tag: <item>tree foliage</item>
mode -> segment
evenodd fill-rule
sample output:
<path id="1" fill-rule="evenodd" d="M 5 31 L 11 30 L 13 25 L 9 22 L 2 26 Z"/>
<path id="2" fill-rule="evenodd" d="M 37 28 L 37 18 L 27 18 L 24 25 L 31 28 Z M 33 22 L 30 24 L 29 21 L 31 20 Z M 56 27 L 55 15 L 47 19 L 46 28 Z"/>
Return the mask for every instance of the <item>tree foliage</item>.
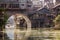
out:
<path id="1" fill-rule="evenodd" d="M 60 15 L 58 15 L 55 19 L 55 21 L 54 19 L 55 24 L 59 24 L 60 22 Z"/>
<path id="2" fill-rule="evenodd" d="M 1 12 L 0 19 L 0 28 L 4 26 L 5 25 L 8 18 L 8 16 L 5 12 L 4 14 L 2 13 Z"/>
<path id="3" fill-rule="evenodd" d="M 55 19 L 55 21 L 54 19 L 55 27 L 60 28 L 60 15 L 58 15 Z"/>
<path id="4" fill-rule="evenodd" d="M 9 17 L 8 14 L 5 13 L 4 16 L 4 25 L 5 25 L 8 18 Z"/>
<path id="5" fill-rule="evenodd" d="M 0 11 L 0 31 L 1 31 L 2 31 L 3 31 L 4 28 L 4 24 L 5 25 L 8 18 L 8 15 L 6 13 L 2 13 L 2 11 Z M 1 32 L 0 33 L 0 40 L 4 40 L 3 39 L 4 36 L 3 36 L 3 32 L 1 34 Z M 8 40 L 9 40 L 8 36 L 4 33 L 5 36 L 6 35 L 5 39 Z"/>

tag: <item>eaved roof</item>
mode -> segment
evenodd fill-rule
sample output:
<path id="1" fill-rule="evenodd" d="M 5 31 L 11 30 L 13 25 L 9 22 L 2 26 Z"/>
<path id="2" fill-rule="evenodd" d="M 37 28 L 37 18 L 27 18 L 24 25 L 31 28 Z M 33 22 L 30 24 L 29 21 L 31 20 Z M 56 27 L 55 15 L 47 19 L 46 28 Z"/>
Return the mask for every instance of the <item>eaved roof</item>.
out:
<path id="1" fill-rule="evenodd" d="M 37 11 L 38 11 L 44 8 L 45 7 L 42 7 L 36 10 Z"/>
<path id="2" fill-rule="evenodd" d="M 47 14 L 45 13 L 50 14 L 51 13 L 49 9 L 46 7 L 42 7 L 34 11 L 30 12 L 28 12 L 28 15 L 32 15 L 36 13 L 41 14 Z"/>
<path id="3" fill-rule="evenodd" d="M 37 12 L 44 14 L 48 13 L 49 15 L 51 13 L 49 9 L 45 7 L 38 9 Z"/>

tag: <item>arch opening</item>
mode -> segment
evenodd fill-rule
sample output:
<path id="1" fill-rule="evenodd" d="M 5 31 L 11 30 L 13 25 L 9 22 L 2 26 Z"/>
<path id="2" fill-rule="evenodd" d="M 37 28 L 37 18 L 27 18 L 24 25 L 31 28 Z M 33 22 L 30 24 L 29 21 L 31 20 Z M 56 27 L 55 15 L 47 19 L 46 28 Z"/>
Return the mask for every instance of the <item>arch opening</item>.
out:
<path id="1" fill-rule="evenodd" d="M 10 39 L 14 40 L 19 39 L 20 37 L 17 37 L 17 36 L 21 35 L 20 33 L 22 32 L 22 33 L 25 32 L 25 34 L 24 34 L 24 38 L 29 36 L 30 34 L 27 34 L 31 32 L 31 22 L 29 19 L 26 15 L 23 15 L 23 14 L 16 14 L 11 16 L 11 17 L 9 17 L 9 19 L 7 21 L 6 25 L 5 25 L 5 30 L 9 38 L 10 37 Z M 9 35 L 11 33 L 12 37 Z M 21 31 L 21 29 L 24 29 L 24 30 Z M 17 38 L 14 37 L 17 37 Z M 21 27 L 19 28 L 19 27 Z M 25 29 L 27 29 L 25 30 Z M 18 35 L 16 36 L 16 35 Z M 22 39 L 22 38 L 21 38 Z"/>

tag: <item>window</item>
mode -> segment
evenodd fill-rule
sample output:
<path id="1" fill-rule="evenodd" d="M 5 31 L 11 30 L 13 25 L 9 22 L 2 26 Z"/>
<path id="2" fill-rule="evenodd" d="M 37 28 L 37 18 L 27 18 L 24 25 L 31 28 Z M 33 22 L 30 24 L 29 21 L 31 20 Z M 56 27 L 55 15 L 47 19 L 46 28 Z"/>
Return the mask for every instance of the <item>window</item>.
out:
<path id="1" fill-rule="evenodd" d="M 0 8 L 5 8 L 6 6 L 6 4 L 0 4 Z"/>
<path id="2" fill-rule="evenodd" d="M 18 1 L 20 0 L 16 0 Z"/>
<path id="3" fill-rule="evenodd" d="M 26 5 L 29 7 L 31 7 L 31 5 Z"/>
<path id="4" fill-rule="evenodd" d="M 10 3 L 9 8 L 19 8 L 19 4 L 11 4 Z"/>
<path id="5" fill-rule="evenodd" d="M 20 4 L 23 6 L 24 6 L 24 4 Z"/>

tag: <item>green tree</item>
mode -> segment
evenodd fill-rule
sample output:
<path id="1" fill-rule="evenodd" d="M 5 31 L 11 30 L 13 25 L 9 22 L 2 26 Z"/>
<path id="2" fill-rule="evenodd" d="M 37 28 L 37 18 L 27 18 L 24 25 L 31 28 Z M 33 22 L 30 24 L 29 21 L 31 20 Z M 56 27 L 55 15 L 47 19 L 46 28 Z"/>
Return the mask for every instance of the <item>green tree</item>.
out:
<path id="1" fill-rule="evenodd" d="M 0 35 L 0 39 L 3 40 L 3 36 L 4 38 L 3 33 L 3 32 L 1 32 L 2 31 L 3 31 L 4 27 L 4 25 L 5 25 L 8 18 L 8 15 L 7 14 L 2 12 L 1 10 L 0 12 Z"/>
<path id="2" fill-rule="evenodd" d="M 1 11 L 0 16 L 0 28 L 3 28 L 4 24 L 5 25 L 8 18 L 8 15 L 6 13 L 2 13 Z"/>
<path id="3" fill-rule="evenodd" d="M 60 28 L 60 15 L 58 15 L 55 19 L 54 21 L 55 25 L 56 28 Z"/>
<path id="4" fill-rule="evenodd" d="M 4 26 L 8 18 L 8 16 L 4 8 L 0 8 L 0 28 Z"/>
<path id="5" fill-rule="evenodd" d="M 5 13 L 4 16 L 4 24 L 5 26 L 7 19 L 8 21 L 8 17 L 9 17 L 7 13 Z"/>

